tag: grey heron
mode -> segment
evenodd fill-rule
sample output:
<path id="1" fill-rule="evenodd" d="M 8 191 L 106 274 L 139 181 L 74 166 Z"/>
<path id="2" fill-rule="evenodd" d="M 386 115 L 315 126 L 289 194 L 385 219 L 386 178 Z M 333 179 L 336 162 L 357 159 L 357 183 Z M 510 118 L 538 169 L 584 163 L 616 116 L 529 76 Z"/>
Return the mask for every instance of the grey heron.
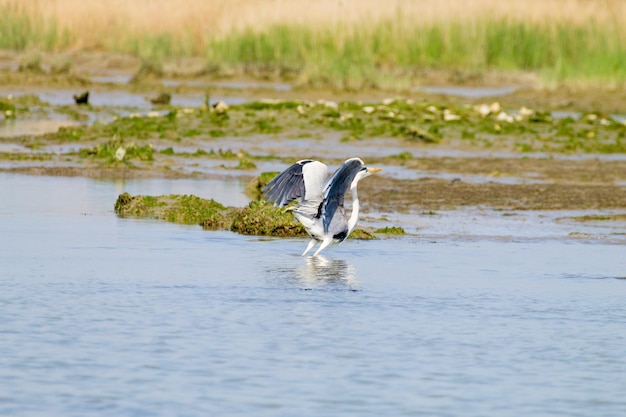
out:
<path id="1" fill-rule="evenodd" d="M 272 181 L 265 186 L 263 191 L 267 200 L 277 206 L 283 207 L 296 199 L 299 203 L 289 209 L 311 237 L 307 247 L 302 254 L 303 257 L 314 247 L 317 242 L 321 242 L 313 256 L 317 255 L 333 242 L 339 243 L 346 239 L 355 228 L 359 214 L 359 201 L 357 193 L 357 185 L 360 180 L 376 172 L 381 171 L 381 168 L 367 168 L 360 158 L 349 158 L 328 178 L 328 167 L 322 162 L 311 160 L 302 160 L 295 163 L 276 176 Z M 348 219 L 344 207 L 344 197 L 349 189 L 352 199 L 352 211 Z"/>

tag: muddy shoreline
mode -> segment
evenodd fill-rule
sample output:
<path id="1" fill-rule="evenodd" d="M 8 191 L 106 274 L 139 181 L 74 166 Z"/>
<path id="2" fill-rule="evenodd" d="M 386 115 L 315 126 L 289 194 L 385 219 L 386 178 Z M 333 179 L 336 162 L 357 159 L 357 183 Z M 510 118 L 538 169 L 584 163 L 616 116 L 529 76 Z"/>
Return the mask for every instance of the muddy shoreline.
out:
<path id="1" fill-rule="evenodd" d="M 559 167 L 552 166 L 556 176 L 537 184 L 509 184 L 490 181 L 483 183 L 474 183 L 463 180 L 464 176 L 462 170 L 454 173 L 459 176 L 451 180 L 429 177 L 418 179 L 399 179 L 380 176 L 369 180 L 360 185 L 363 204 L 384 212 L 407 212 L 437 210 L 447 210 L 472 206 L 489 207 L 499 210 L 595 210 L 624 209 L 626 205 L 626 187 L 602 181 L 585 182 L 557 179 L 570 173 L 571 163 Z M 169 179 L 192 178 L 220 178 L 195 173 L 187 175 L 174 171 L 170 172 L 128 169 L 63 167 L 2 167 L 0 171 L 34 175 L 63 176 L 80 176 L 104 179 L 114 179 L 165 178 Z M 601 177 L 613 177 L 617 175 L 610 167 L 598 168 L 598 161 L 578 163 L 582 167 L 593 164 L 595 173 Z M 232 178 L 224 175 L 223 179 Z"/>
<path id="2" fill-rule="evenodd" d="M 493 98 L 472 98 L 438 94 L 372 91 L 347 92 L 249 87 L 235 88 L 213 83 L 209 89 L 198 78 L 187 78 L 168 89 L 159 78 L 150 77 L 131 83 L 96 83 L 71 74 L 26 73 L 7 69 L 0 71 L 4 91 L 14 91 L 19 96 L 0 94 L 5 111 L 0 127 L 58 116 L 75 120 L 74 124 L 46 134 L 25 134 L 0 137 L 0 172 L 58 176 L 81 176 L 95 178 L 237 178 L 248 182 L 264 171 L 278 171 L 297 159 L 318 158 L 334 166 L 349 157 L 360 156 L 370 165 L 380 165 L 386 170 L 360 185 L 364 205 L 383 212 L 414 212 L 472 207 L 488 207 L 499 210 L 621 210 L 626 208 L 626 154 L 621 144 L 626 128 L 622 119 L 613 119 L 610 114 L 626 114 L 624 92 L 618 89 L 595 90 L 566 88 L 524 87 Z M 174 95 L 207 93 L 207 106 L 192 107 L 154 104 L 136 111 L 107 106 L 52 105 L 37 98 L 37 90 L 51 87 L 70 92 L 126 91 L 149 96 L 165 90 Z M 221 113 L 214 111 L 219 97 L 226 94 L 265 104 L 245 107 L 229 106 Z M 521 109 L 530 109 L 544 119 L 507 120 L 518 115 Z M 115 160 L 114 152 L 122 148 L 131 155 L 122 161 Z M 489 115 L 478 115 L 482 106 L 499 106 Z M 560 111 L 577 115 L 561 120 L 551 117 Z M 110 121 L 97 121 L 105 115 Z"/>

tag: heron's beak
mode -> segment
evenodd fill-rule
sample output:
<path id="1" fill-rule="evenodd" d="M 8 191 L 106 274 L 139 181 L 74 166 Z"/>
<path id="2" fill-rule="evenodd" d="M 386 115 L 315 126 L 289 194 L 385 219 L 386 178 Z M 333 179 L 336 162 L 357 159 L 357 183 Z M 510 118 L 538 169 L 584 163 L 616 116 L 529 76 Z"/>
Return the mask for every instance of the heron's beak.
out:
<path id="1" fill-rule="evenodd" d="M 367 168 L 367 172 L 370 174 L 371 174 L 382 171 L 382 168 Z"/>

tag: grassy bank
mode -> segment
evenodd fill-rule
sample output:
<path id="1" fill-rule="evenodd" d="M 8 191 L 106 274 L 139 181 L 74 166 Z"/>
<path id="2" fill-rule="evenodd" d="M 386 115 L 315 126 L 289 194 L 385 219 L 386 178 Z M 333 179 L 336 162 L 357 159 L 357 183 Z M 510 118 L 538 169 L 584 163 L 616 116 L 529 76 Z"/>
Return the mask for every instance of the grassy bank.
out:
<path id="1" fill-rule="evenodd" d="M 259 2 L 244 0 L 229 5 L 222 1 L 202 2 L 195 0 L 175 13 L 175 2 L 167 0 L 154 3 L 139 1 L 128 7 L 117 0 L 78 3 L 74 0 L 22 3 L 8 0 L 0 1 L 0 49 L 23 51 L 69 51 L 96 50 L 127 53 L 140 57 L 149 68 L 158 68 L 169 59 L 193 56 L 206 58 L 206 70 L 221 74 L 241 74 L 295 78 L 301 83 L 345 88 L 382 87 L 402 87 L 404 83 L 414 83 L 427 71 L 442 71 L 455 74 L 459 81 L 493 71 L 509 73 L 533 72 L 546 81 L 620 84 L 626 81 L 626 6 L 618 1 L 589 2 L 564 0 L 526 2 L 524 9 L 517 6 L 504 9 L 492 0 L 477 0 L 468 6 L 462 2 L 450 0 L 434 5 L 424 5 L 419 2 L 392 2 L 386 7 L 367 2 L 370 8 L 358 8 L 354 1 L 346 1 L 343 10 L 333 2 L 322 2 L 309 11 L 309 5 L 298 0 L 290 3 L 278 1 L 271 12 Z"/>
<path id="2" fill-rule="evenodd" d="M 575 26 L 565 23 L 552 24 L 485 19 L 477 22 L 453 22 L 412 27 L 407 22 L 385 21 L 374 26 L 327 29 L 316 29 L 287 26 L 272 27 L 260 33 L 249 30 L 212 41 L 206 49 L 208 62 L 218 66 L 250 71 L 268 70 L 286 74 L 298 74 L 308 82 L 337 83 L 341 86 L 359 87 L 370 83 L 385 85 L 399 78 L 405 80 L 418 79 L 424 71 L 433 70 L 455 71 L 460 79 L 479 76 L 487 71 L 518 72 L 535 72 L 548 81 L 623 82 L 626 78 L 626 43 L 620 29 L 593 23 L 583 26 Z"/>

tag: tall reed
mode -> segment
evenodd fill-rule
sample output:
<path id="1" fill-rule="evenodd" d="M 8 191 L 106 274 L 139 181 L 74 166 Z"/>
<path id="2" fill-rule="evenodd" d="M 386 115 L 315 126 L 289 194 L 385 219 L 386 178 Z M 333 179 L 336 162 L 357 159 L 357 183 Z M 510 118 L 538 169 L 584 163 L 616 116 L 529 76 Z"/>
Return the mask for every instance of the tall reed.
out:
<path id="1" fill-rule="evenodd" d="M 173 0 L 102 0 L 98 2 L 75 0 L 0 0 L 0 49 L 56 51 L 102 50 L 133 54 L 150 63 L 181 56 L 202 56 L 210 68 L 251 73 L 295 74 L 304 82 L 356 87 L 371 84 L 384 84 L 396 79 L 410 79 L 426 69 L 480 73 L 486 71 L 532 71 L 547 79 L 564 81 L 626 82 L 626 3 L 619 0 L 528 0 L 524 2 L 441 0 L 437 2 L 390 0 L 383 2 L 371 0 L 322 0 L 315 2 L 300 0 L 276 0 L 268 7 L 266 2 L 255 0 L 189 0 L 182 4 Z"/>
<path id="2" fill-rule="evenodd" d="M 357 26 L 337 29 L 288 26 L 273 26 L 261 32 L 250 30 L 239 32 L 211 41 L 206 49 L 208 62 L 228 67 L 249 68 L 264 68 L 296 70 L 311 80 L 319 80 L 327 77 L 341 83 L 349 80 L 353 83 L 377 82 L 384 78 L 416 76 L 422 69 L 460 70 L 472 73 L 478 73 L 490 70 L 501 71 L 530 71 L 552 80 L 624 82 L 626 78 L 626 42 L 621 28 L 604 24 L 573 25 L 568 23 L 524 22 L 505 20 L 484 19 L 471 22 L 455 21 L 414 27 L 395 20 L 383 21 L 369 27 Z"/>

